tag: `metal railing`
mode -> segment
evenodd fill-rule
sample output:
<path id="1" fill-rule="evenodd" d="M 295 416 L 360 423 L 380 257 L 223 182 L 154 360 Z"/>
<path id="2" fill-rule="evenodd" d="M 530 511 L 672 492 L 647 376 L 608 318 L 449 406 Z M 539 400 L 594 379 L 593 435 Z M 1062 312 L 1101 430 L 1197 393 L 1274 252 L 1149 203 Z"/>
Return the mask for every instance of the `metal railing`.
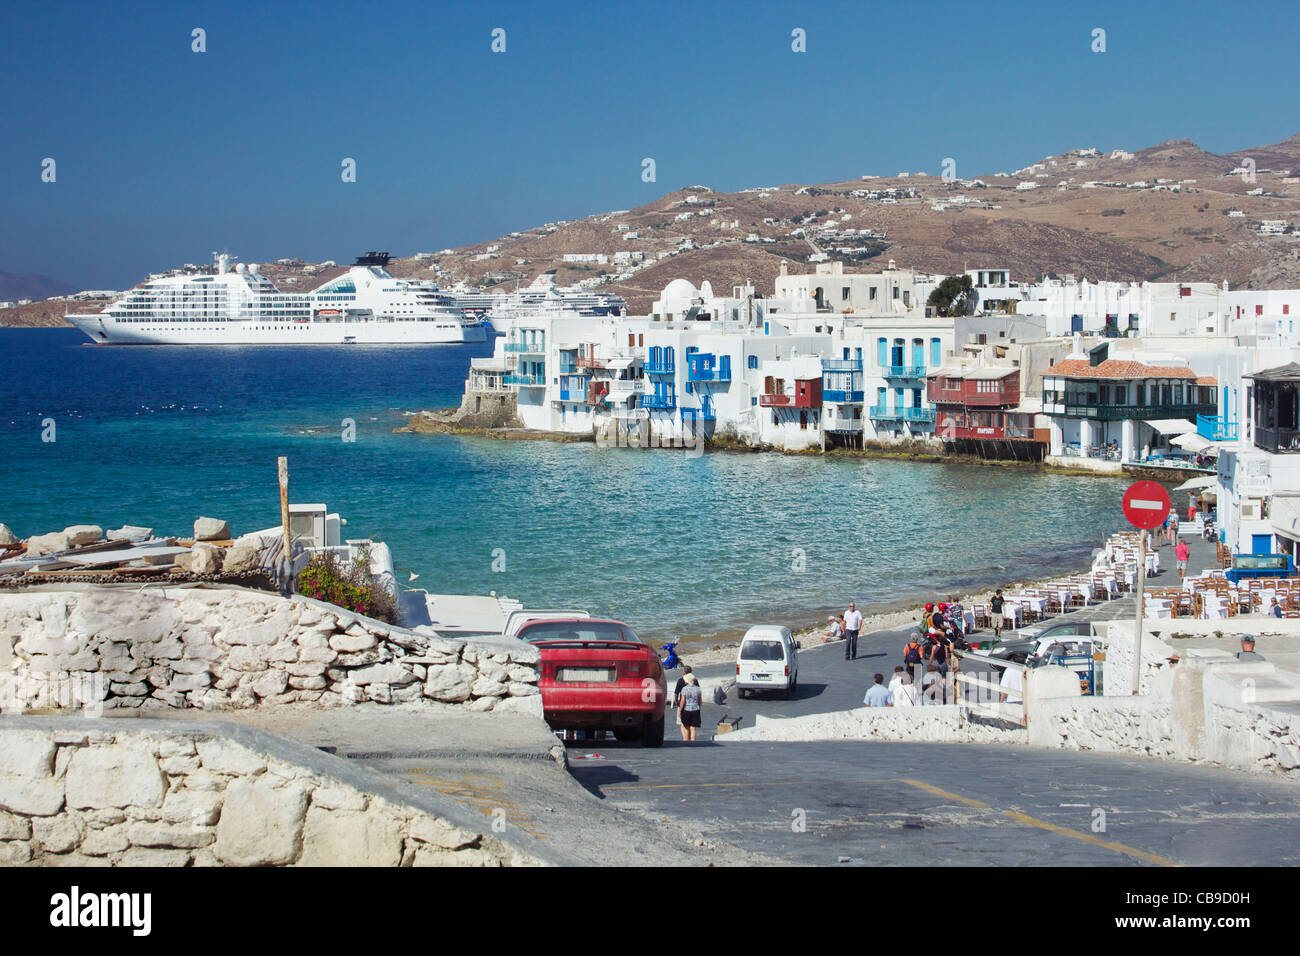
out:
<path id="1" fill-rule="evenodd" d="M 904 416 L 904 410 L 898 409 L 891 409 L 885 406 L 871 406 L 869 410 L 869 417 L 873 419 L 882 420 L 903 420 Z"/>
<path id="2" fill-rule="evenodd" d="M 925 371 L 924 366 L 890 365 L 883 368 L 884 373 L 883 377 L 888 378 L 904 378 L 909 379 L 925 377 Z"/>
<path id="3" fill-rule="evenodd" d="M 823 371 L 838 371 L 861 372 L 863 367 L 861 359 L 822 359 L 821 365 Z"/>
<path id="4" fill-rule="evenodd" d="M 1223 417 L 1197 415 L 1197 433 L 1202 437 L 1211 441 L 1236 441 L 1238 437 L 1238 423 L 1230 421 Z"/>
<path id="5" fill-rule="evenodd" d="M 842 403 L 860 403 L 864 401 L 864 392 L 861 390 L 851 390 L 829 389 L 823 388 L 823 402 Z"/>
<path id="6" fill-rule="evenodd" d="M 1031 670 L 1028 666 L 970 651 L 954 651 L 955 666 L 956 702 L 967 719 L 971 713 L 1009 722 L 1027 729 L 1027 708 L 1024 701 Z M 995 674 L 992 665 L 1002 668 L 1002 674 L 1019 673 L 1019 687 L 984 679 Z M 988 671 L 963 673 L 962 666 L 967 660 L 990 665 Z"/>

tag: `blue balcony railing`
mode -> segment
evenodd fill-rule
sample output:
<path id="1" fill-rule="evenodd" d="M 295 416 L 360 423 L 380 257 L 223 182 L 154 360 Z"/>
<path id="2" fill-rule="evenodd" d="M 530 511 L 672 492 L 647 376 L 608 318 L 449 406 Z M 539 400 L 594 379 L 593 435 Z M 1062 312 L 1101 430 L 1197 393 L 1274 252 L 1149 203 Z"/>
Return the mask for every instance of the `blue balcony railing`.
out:
<path id="1" fill-rule="evenodd" d="M 1238 437 L 1238 423 L 1229 421 L 1225 418 L 1203 415 L 1197 415 L 1197 432 L 1201 437 L 1211 441 L 1236 441 Z"/>
<path id="2" fill-rule="evenodd" d="M 688 357 L 688 382 L 731 382 L 731 371 L 729 363 L 723 365 L 718 362 L 716 356 L 710 353 L 694 353 Z"/>
<path id="3" fill-rule="evenodd" d="M 530 354 L 541 354 L 545 352 L 544 343 L 539 341 L 533 342 L 527 342 L 509 341 L 504 344 L 504 351 L 507 353 Z"/>
<path id="4" fill-rule="evenodd" d="M 886 406 L 871 406 L 869 410 L 869 418 L 877 420 L 902 420 L 904 417 L 904 410 L 895 408 L 891 409 Z"/>
<path id="5" fill-rule="evenodd" d="M 909 422 L 922 423 L 934 422 L 935 418 L 935 411 L 931 408 L 909 408 L 904 410 L 904 419 Z"/>
<path id="6" fill-rule="evenodd" d="M 647 360 L 643 362 L 643 369 L 646 374 L 673 374 L 675 371 L 675 363 L 672 361 L 666 361 L 662 359 L 655 361 Z"/>
<path id="7" fill-rule="evenodd" d="M 822 371 L 838 371 L 861 372 L 863 367 L 861 359 L 822 359 Z"/>
<path id="8" fill-rule="evenodd" d="M 524 386 L 542 386 L 546 384 L 544 374 L 538 373 L 529 373 L 507 372 L 504 378 L 505 384 L 509 385 Z"/>
<path id="9" fill-rule="evenodd" d="M 560 374 L 577 374 L 579 371 L 574 362 L 570 361 L 560 361 L 558 370 Z"/>
<path id="10" fill-rule="evenodd" d="M 639 401 L 640 407 L 651 409 L 676 409 L 676 403 L 675 394 L 669 393 L 651 393 L 641 395 Z"/>
<path id="11" fill-rule="evenodd" d="M 901 379 L 913 379 L 925 377 L 925 370 L 924 366 L 890 365 L 883 368 L 884 378 Z"/>
<path id="12" fill-rule="evenodd" d="M 822 394 L 823 403 L 860 403 L 864 401 L 864 392 L 859 390 L 825 389 L 824 387 Z"/>

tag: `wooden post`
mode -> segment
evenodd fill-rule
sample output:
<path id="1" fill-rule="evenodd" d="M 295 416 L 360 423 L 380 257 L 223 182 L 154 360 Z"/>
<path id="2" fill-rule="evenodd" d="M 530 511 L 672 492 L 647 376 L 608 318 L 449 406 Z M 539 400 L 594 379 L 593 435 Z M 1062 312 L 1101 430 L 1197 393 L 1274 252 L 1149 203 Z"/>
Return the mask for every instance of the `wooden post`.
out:
<path id="1" fill-rule="evenodd" d="M 279 457 L 277 462 L 280 497 L 285 567 L 285 581 L 283 586 L 286 591 L 291 589 L 292 569 L 292 559 L 289 504 L 289 479 L 287 457 Z"/>
<path id="2" fill-rule="evenodd" d="M 1146 530 L 1139 530 L 1138 586 L 1137 605 L 1137 618 L 1135 634 L 1132 695 L 1138 695 L 1139 691 L 1141 668 L 1141 647 L 1144 617 L 1146 568 Z"/>

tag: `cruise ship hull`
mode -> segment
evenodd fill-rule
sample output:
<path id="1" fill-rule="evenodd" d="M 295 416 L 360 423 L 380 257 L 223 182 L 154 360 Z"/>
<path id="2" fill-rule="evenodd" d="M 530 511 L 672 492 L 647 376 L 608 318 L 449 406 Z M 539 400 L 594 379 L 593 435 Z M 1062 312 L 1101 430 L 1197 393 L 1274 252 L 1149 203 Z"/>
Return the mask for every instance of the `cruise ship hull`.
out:
<path id="1" fill-rule="evenodd" d="M 87 315 L 66 315 L 67 319 L 97 344 L 222 345 L 402 345 L 471 343 L 486 341 L 487 333 L 482 325 L 457 323 L 443 320 L 326 322 L 264 321 L 119 322 L 100 314 Z"/>

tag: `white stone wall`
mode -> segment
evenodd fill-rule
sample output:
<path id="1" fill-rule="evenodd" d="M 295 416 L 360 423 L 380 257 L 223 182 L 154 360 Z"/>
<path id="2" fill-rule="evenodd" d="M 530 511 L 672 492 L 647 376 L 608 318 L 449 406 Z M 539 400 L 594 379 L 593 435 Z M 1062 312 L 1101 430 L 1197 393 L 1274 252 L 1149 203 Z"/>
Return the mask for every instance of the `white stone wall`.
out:
<path id="1" fill-rule="evenodd" d="M 963 720 L 956 704 L 901 708 L 863 707 L 852 710 L 787 718 L 756 717 L 755 727 L 739 730 L 718 739 L 725 741 L 791 741 L 880 740 L 923 742 L 991 742 L 1024 743 L 1026 738 L 1023 730 L 1005 728 L 978 721 Z"/>
<path id="2" fill-rule="evenodd" d="M 454 706 L 476 711 L 501 710 L 541 714 L 536 649 L 521 642 L 465 642 L 389 626 L 316 601 L 231 589 L 173 589 L 155 591 L 101 590 L 21 592 L 0 595 L 0 710 L 10 713 L 36 709 L 82 708 L 91 709 L 245 708 L 260 705 L 308 704 L 330 706 L 364 702 Z"/>
<path id="3" fill-rule="evenodd" d="M 285 762 L 226 739 L 200 733 L 66 729 L 0 727 L 0 865 L 101 866 L 302 866 L 518 865 L 538 862 L 485 833 L 474 833 L 424 811 L 363 792 L 326 774 Z"/>

